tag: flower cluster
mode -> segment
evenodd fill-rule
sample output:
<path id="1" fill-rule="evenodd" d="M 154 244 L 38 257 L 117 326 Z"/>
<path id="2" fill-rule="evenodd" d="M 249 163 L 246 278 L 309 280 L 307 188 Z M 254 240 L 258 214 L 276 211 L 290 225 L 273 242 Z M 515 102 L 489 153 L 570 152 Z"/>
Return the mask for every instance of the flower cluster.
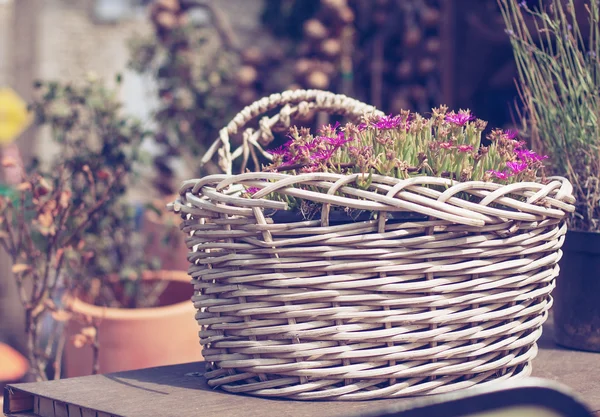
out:
<path id="1" fill-rule="evenodd" d="M 516 132 L 494 129 L 487 137 L 492 143 L 488 146 L 481 146 L 482 134 L 487 125 L 483 120 L 477 119 L 467 110 L 448 112 L 445 106 L 432 110 L 431 117 L 426 118 L 418 114 L 405 111 L 395 116 L 365 116 L 359 125 L 349 123 L 343 126 L 338 123 L 320 128 L 315 135 L 309 129 L 292 127 L 289 136 L 290 140 L 281 147 L 270 151 L 273 156 L 272 164 L 267 169 L 277 171 L 287 171 L 295 173 L 322 172 L 377 174 L 402 178 L 418 175 L 440 176 L 462 181 L 477 180 L 507 183 L 528 180 L 535 180 L 545 158 L 526 148 L 524 142 L 518 140 Z"/>

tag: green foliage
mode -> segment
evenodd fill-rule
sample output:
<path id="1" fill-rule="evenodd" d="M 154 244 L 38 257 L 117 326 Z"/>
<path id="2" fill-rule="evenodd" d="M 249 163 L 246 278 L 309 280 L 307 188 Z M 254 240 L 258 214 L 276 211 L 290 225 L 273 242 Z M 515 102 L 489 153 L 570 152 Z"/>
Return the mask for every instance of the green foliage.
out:
<path id="1" fill-rule="evenodd" d="M 513 0 L 499 0 L 519 72 L 519 86 L 525 109 L 523 116 L 524 129 L 529 131 L 533 144 L 549 155 L 553 172 L 567 177 L 574 186 L 577 203 L 577 213 L 570 221 L 571 228 L 584 231 L 600 231 L 600 127 L 599 123 L 600 107 L 600 7 L 597 1 L 588 1 L 581 8 L 582 2 L 555 0 L 530 8 Z"/>

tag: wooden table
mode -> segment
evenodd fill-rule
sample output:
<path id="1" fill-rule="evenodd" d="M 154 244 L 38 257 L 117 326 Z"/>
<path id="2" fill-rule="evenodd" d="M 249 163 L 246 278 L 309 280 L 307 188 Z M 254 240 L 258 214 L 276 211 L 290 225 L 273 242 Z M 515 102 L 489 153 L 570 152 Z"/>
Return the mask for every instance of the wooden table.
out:
<path id="1" fill-rule="evenodd" d="M 382 400 L 363 402 L 305 402 L 264 399 L 230 394 L 209 388 L 202 377 L 189 374 L 202 372 L 204 363 L 192 363 L 113 374 L 99 375 L 41 383 L 17 384 L 12 385 L 11 406 L 35 409 L 35 413 L 27 412 L 11 414 L 15 416 L 97 417 L 124 416 L 212 416 L 216 417 L 227 416 L 259 415 L 263 417 L 276 416 L 342 416 L 371 411 L 378 407 L 384 407 L 411 399 Z M 600 417 L 600 354 L 567 350 L 556 346 L 553 341 L 550 327 L 546 326 L 544 334 L 539 342 L 540 353 L 533 363 L 533 376 L 549 379 L 570 387 L 595 414 Z M 5 396 L 5 407 L 9 404 Z"/>
<path id="2" fill-rule="evenodd" d="M 538 355 L 533 361 L 533 376 L 558 382 L 570 388 L 596 415 L 600 417 L 600 353 L 587 352 L 571 350 L 560 347 L 554 343 L 552 322 L 544 324 L 544 330 L 542 336 L 538 342 L 539 351 Z"/>

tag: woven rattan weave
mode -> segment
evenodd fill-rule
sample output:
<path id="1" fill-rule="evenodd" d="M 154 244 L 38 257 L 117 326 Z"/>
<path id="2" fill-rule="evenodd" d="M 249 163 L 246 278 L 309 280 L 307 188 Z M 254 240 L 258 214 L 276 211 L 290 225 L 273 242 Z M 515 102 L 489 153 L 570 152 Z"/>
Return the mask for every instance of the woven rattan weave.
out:
<path id="1" fill-rule="evenodd" d="M 563 178 L 552 178 L 547 184 L 521 183 L 506 185 L 488 182 L 457 182 L 442 178 L 416 177 L 406 180 L 375 175 L 368 190 L 353 187 L 357 175 L 314 173 L 293 176 L 279 173 L 218 174 L 185 182 L 172 208 L 183 216 L 191 266 L 189 271 L 196 291 L 194 298 L 204 356 L 211 370 L 206 374 L 210 385 L 237 393 L 298 399 L 361 400 L 439 393 L 529 375 L 542 325 L 547 316 L 565 233 L 564 216 L 574 210 L 571 184 Z M 265 196 L 291 196 L 322 205 L 318 219 L 285 218 L 286 203 Z M 333 218 L 348 211 L 369 214 L 365 220 L 356 221 Z M 246 187 L 261 188 L 251 199 L 239 193 Z M 313 92 L 301 106 L 311 106 L 320 93 Z M 310 191 L 297 187 L 300 183 L 312 186 Z M 374 110 L 352 102 L 353 108 Z M 261 113 L 250 107 L 247 116 Z"/>

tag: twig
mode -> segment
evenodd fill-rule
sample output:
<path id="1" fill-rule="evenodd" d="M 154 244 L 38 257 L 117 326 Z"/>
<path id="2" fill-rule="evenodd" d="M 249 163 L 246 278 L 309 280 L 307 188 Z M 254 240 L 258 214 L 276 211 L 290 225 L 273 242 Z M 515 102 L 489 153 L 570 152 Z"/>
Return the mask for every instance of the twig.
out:
<path id="1" fill-rule="evenodd" d="M 165 290 L 166 288 L 169 284 L 167 280 L 159 280 L 152 288 L 149 294 L 147 295 L 145 304 L 150 306 L 152 305 L 156 305 L 157 302 L 160 296 Z"/>
<path id="2" fill-rule="evenodd" d="M 95 375 L 99 373 L 99 368 L 100 366 L 99 361 L 99 357 L 100 347 L 98 339 L 99 339 L 99 323 L 94 320 L 93 325 L 95 331 L 93 341 L 91 345 L 93 354 L 92 371 L 92 375 Z"/>
<path id="3" fill-rule="evenodd" d="M 95 205 L 92 209 L 88 211 L 88 215 L 85 221 L 81 222 L 73 231 L 69 237 L 64 241 L 64 246 L 68 246 L 72 244 L 74 239 L 79 236 L 81 232 L 90 221 L 94 214 L 100 210 L 106 202 L 111 195 L 112 187 L 116 184 L 116 180 L 121 178 L 124 174 L 124 171 L 120 170 L 117 174 L 113 180 L 112 184 L 109 187 L 105 192 L 101 199 Z"/>
<path id="4" fill-rule="evenodd" d="M 62 359 L 64 348 L 66 341 L 66 336 L 63 328 L 61 332 L 61 336 L 58 340 L 57 348 L 55 354 L 55 359 L 53 364 L 54 372 L 54 379 L 60 379 L 62 371 Z"/>
<path id="5" fill-rule="evenodd" d="M 18 252 L 19 252 L 19 248 L 17 242 L 13 233 L 11 224 L 13 220 L 12 214 L 9 219 L 8 217 L 5 222 L 6 226 L 6 230 L 9 235 L 10 240 L 12 249 L 11 254 L 12 257 L 16 257 Z M 13 203 L 9 198 L 7 202 L 8 210 L 12 210 L 14 207 Z"/>

